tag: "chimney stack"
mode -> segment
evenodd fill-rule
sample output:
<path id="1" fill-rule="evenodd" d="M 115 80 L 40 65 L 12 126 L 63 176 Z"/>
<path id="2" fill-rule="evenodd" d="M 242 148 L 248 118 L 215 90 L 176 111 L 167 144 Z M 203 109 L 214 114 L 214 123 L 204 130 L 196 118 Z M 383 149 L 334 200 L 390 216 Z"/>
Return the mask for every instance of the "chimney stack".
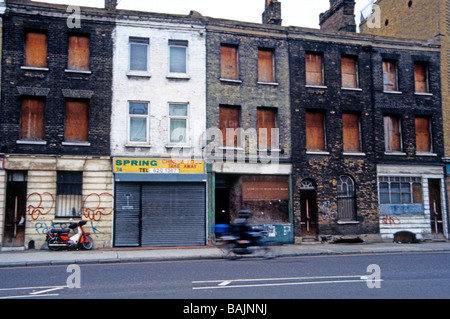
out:
<path id="1" fill-rule="evenodd" d="M 277 25 L 281 26 L 282 22 L 281 15 L 281 4 L 282 3 L 277 0 L 265 0 L 265 10 L 262 15 L 263 24 L 268 24 Z"/>
<path id="2" fill-rule="evenodd" d="M 325 12 L 320 14 L 320 29 L 326 31 L 337 31 L 356 32 L 355 11 L 355 0 L 330 0 L 330 9 Z"/>
<path id="3" fill-rule="evenodd" d="M 117 0 L 105 0 L 105 9 L 109 11 L 114 11 L 116 9 L 117 5 Z"/>

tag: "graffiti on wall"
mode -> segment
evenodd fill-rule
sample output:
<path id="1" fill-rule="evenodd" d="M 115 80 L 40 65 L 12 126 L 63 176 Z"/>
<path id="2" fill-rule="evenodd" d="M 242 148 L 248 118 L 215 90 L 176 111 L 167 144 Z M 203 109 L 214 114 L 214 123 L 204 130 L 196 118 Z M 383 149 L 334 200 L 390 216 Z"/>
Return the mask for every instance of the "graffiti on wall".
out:
<path id="1" fill-rule="evenodd" d="M 70 224 L 71 223 L 54 223 L 48 224 L 44 222 L 38 222 L 36 223 L 35 224 L 35 231 L 39 234 L 47 234 L 50 230 L 55 229 L 67 229 Z M 92 229 L 91 235 L 96 235 L 94 236 L 98 237 L 98 235 L 102 233 L 98 228 L 98 223 L 94 225 L 94 224 L 93 220 L 92 222 L 91 220 L 90 225 Z"/>
<path id="2" fill-rule="evenodd" d="M 400 218 L 398 218 L 394 216 L 383 216 L 381 219 L 381 224 L 388 225 L 396 225 L 401 223 L 399 219 Z"/>
<path id="3" fill-rule="evenodd" d="M 55 202 L 55 200 L 52 194 L 47 192 L 45 192 L 41 194 L 35 192 L 35 193 L 30 194 L 27 198 L 27 203 L 31 202 L 36 203 L 38 204 L 34 205 L 28 205 L 26 210 L 27 214 L 31 216 L 32 220 L 37 220 L 41 217 L 39 216 L 47 215 L 53 210 Z M 51 206 L 48 210 L 42 206 L 43 204 L 44 198 L 51 202 Z"/>

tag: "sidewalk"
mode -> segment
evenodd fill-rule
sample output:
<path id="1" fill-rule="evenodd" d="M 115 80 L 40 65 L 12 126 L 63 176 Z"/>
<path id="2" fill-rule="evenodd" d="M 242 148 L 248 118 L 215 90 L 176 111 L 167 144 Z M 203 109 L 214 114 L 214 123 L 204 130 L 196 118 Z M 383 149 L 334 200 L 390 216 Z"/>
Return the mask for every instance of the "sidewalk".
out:
<path id="1" fill-rule="evenodd" d="M 128 249 L 120 248 L 103 249 L 88 251 L 81 250 L 77 251 L 59 251 L 55 252 L 43 250 L 38 250 L 7 252 L 0 252 L 0 268 L 11 267 L 38 266 L 80 264 L 144 262 L 161 261 L 190 260 L 219 259 L 224 258 L 224 252 L 216 247 L 206 246 L 208 247 L 168 248 L 155 248 L 151 249 L 135 248 Z M 390 253 L 408 253 L 415 252 L 417 253 L 450 251 L 450 242 L 425 242 L 417 244 L 375 243 L 349 244 L 313 244 L 287 245 L 274 247 L 276 256 L 281 257 L 307 256 L 330 255 L 359 254 Z"/>

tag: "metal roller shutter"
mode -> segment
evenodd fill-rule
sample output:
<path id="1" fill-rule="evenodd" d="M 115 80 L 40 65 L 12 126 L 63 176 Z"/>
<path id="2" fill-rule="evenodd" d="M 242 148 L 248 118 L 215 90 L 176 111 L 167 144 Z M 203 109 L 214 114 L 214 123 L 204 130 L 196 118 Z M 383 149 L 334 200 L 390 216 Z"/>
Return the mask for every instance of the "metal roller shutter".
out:
<path id="1" fill-rule="evenodd" d="M 117 183 L 116 186 L 115 218 L 114 231 L 114 246 L 140 246 L 140 190 L 141 188 L 140 184 L 132 183 Z"/>
<path id="2" fill-rule="evenodd" d="M 204 245 L 206 238 L 206 209 L 205 205 L 206 191 L 204 183 L 146 183 L 142 185 L 142 246 L 191 246 Z"/>

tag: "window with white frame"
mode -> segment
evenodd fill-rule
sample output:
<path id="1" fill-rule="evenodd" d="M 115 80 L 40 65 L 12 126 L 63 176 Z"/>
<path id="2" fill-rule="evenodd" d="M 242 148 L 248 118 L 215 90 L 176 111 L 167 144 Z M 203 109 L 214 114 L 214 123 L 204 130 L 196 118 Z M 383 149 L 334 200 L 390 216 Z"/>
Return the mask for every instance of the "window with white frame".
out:
<path id="1" fill-rule="evenodd" d="M 134 143 L 148 143 L 149 139 L 148 128 L 148 124 L 149 108 L 147 102 L 129 102 L 129 142 Z"/>
<path id="2" fill-rule="evenodd" d="M 169 73 L 187 73 L 187 55 L 188 41 L 182 40 L 169 40 Z"/>
<path id="3" fill-rule="evenodd" d="M 169 141 L 171 144 L 175 144 L 179 143 L 184 144 L 188 142 L 188 104 L 184 103 L 169 103 L 169 119 L 170 117 L 169 123 L 170 127 L 169 128 Z"/>
<path id="4" fill-rule="evenodd" d="M 149 39 L 145 38 L 129 37 L 130 51 L 130 71 L 148 71 L 148 55 Z"/>
<path id="5" fill-rule="evenodd" d="M 423 204 L 422 181 L 422 177 L 411 177 L 389 176 L 383 176 L 379 178 L 379 186 L 380 204 Z"/>

